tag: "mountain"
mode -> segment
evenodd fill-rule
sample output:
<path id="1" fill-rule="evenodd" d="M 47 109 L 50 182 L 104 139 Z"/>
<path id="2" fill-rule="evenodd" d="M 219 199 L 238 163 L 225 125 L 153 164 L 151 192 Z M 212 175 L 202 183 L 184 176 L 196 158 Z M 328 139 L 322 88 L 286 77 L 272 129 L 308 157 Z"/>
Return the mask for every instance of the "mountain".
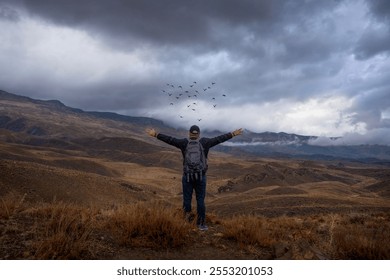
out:
<path id="1" fill-rule="evenodd" d="M 319 149 L 309 145 L 311 136 L 269 132 L 257 133 L 247 131 L 242 135 L 210 150 L 206 197 L 208 233 L 196 230 L 195 224 L 182 222 L 182 155 L 177 149 L 146 135 L 144 129 L 151 126 L 165 133 L 183 137 L 188 131 L 175 129 L 158 120 L 148 118 L 124 116 L 107 112 L 89 112 L 69 107 L 57 100 L 41 101 L 0 91 L 0 230 L 1 234 L 0 259 L 250 259 L 293 259 L 388 258 L 389 246 L 389 225 L 383 221 L 390 221 L 390 168 L 383 166 L 347 161 L 331 161 L 291 159 L 302 156 L 302 146 L 314 150 L 304 151 L 309 155 Z M 206 136 L 217 135 L 219 131 L 205 131 Z M 313 158 L 326 156 L 313 154 Z M 217 153 L 215 149 L 228 153 Z"/>
<path id="2" fill-rule="evenodd" d="M 280 157 L 289 158 L 300 158 L 318 160 L 351 160 L 370 163 L 390 164 L 390 147 L 382 145 L 342 145 L 322 146 L 312 145 L 310 141 L 317 139 L 317 136 L 305 136 L 293 134 L 269 132 L 257 133 L 246 131 L 244 136 L 240 139 L 236 138 L 229 142 L 223 144 L 222 150 L 226 152 L 237 150 L 260 156 Z M 332 141 L 338 138 L 331 138 Z"/>
<path id="3" fill-rule="evenodd" d="M 81 138 L 130 137 L 142 141 L 148 141 L 145 137 L 145 128 L 153 127 L 160 131 L 179 137 L 183 137 L 188 133 L 184 130 L 178 130 L 167 125 L 162 121 L 151 118 L 126 116 L 110 112 L 91 112 L 69 107 L 57 100 L 49 100 L 45 101 L 17 95 L 0 90 L 0 131 L 1 129 L 0 140 L 11 142 L 35 145 L 61 145 L 69 147 L 77 144 L 68 142 Z M 390 164 L 390 147 L 378 145 L 336 146 L 316 146 L 310 144 L 310 140 L 316 139 L 316 136 L 306 136 L 281 132 L 266 132 L 258 133 L 247 130 L 242 135 L 215 148 L 219 151 L 240 155 L 252 155 L 268 157 L 299 158 L 318 160 L 352 160 L 370 163 Z M 224 133 L 219 131 L 204 131 L 204 136 L 212 136 Z"/>

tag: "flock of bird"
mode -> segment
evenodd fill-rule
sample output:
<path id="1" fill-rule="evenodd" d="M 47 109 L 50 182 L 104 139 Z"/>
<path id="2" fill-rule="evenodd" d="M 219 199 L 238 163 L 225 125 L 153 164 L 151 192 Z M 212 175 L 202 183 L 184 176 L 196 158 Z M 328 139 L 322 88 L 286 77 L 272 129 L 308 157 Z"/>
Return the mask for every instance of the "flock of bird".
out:
<path id="1" fill-rule="evenodd" d="M 208 101 L 212 104 L 212 108 L 217 108 L 217 101 L 219 97 L 225 98 L 228 96 L 225 94 L 215 94 L 215 88 L 216 82 L 212 82 L 206 86 L 199 86 L 197 82 L 195 81 L 189 85 L 184 86 L 182 85 L 175 85 L 170 83 L 166 83 L 165 89 L 162 89 L 162 93 L 168 97 L 169 106 L 181 105 L 186 104 L 187 111 L 195 113 L 199 112 L 198 101 L 203 100 Z M 179 119 L 183 119 L 186 117 L 183 113 L 178 115 Z M 199 113 L 198 116 L 197 121 L 202 121 L 202 118 L 199 117 Z"/>

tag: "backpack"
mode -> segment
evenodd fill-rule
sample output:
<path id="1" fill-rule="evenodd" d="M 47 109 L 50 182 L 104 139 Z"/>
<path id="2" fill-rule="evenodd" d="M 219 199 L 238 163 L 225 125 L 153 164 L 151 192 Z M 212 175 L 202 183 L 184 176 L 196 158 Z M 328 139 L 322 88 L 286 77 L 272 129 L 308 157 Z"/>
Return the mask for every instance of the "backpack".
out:
<path id="1" fill-rule="evenodd" d="M 205 156 L 203 147 L 199 140 L 192 140 L 190 138 L 185 151 L 184 158 L 184 173 L 187 177 L 187 181 L 189 182 L 190 178 L 197 180 L 202 179 L 203 173 L 207 168 L 207 160 Z"/>

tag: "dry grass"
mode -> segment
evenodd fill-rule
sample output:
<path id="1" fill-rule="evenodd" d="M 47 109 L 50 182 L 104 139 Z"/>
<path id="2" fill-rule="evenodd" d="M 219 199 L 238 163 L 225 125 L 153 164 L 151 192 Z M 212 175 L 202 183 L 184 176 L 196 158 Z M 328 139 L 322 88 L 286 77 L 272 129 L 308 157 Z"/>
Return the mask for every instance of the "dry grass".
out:
<path id="1" fill-rule="evenodd" d="M 39 259 L 81 259 L 93 255 L 90 249 L 91 245 L 91 234 L 93 233 L 95 225 L 94 221 L 96 212 L 90 209 L 69 204 L 59 203 L 54 203 L 43 205 L 29 215 L 36 220 L 36 237 L 33 246 L 35 250 L 34 258 Z"/>
<path id="2" fill-rule="evenodd" d="M 339 258 L 346 259 L 390 259 L 390 215 L 366 215 L 353 215 L 344 219 L 340 220 L 334 229 L 334 241 L 333 239 L 335 253 Z"/>
<path id="3" fill-rule="evenodd" d="M 14 214 L 18 211 L 23 210 L 20 208 L 25 206 L 23 204 L 25 197 L 25 195 L 21 195 L 15 192 L 11 192 L 0 198 L 0 219 L 7 219 L 5 220 L 11 219 Z"/>
<path id="4" fill-rule="evenodd" d="M 335 214 L 320 216 L 311 216 L 299 218 L 295 217 L 285 217 L 269 218 L 254 216 L 239 216 L 224 220 L 223 223 L 225 229 L 224 236 L 229 239 L 237 242 L 242 245 L 253 245 L 274 250 L 282 245 L 286 247 L 286 251 L 290 249 L 290 256 L 300 259 L 306 256 L 322 259 L 324 258 L 339 259 L 390 259 L 390 213 L 362 214 L 350 213 L 352 214 Z"/>
<path id="5" fill-rule="evenodd" d="M 128 245 L 137 247 L 164 248 L 176 248 L 185 245 L 188 236 L 191 229 L 190 225 L 184 221 L 181 211 L 175 211 L 171 208 L 158 203 L 139 203 L 132 205 L 125 205 L 121 206 L 110 214 L 106 220 L 105 227 L 108 228 L 119 241 L 121 245 Z"/>
<path id="6" fill-rule="evenodd" d="M 109 258 L 119 251 L 146 249 L 157 252 L 168 249 L 172 252 L 190 249 L 196 244 L 200 252 L 214 251 L 223 248 L 236 246 L 248 252 L 247 256 L 270 258 L 309 259 L 390 259 L 390 213 L 355 213 L 316 215 L 296 217 L 283 216 L 274 218 L 250 215 L 243 215 L 230 218 L 222 218 L 212 213 L 208 218 L 210 228 L 209 233 L 200 233 L 194 230 L 193 225 L 184 221 L 182 212 L 166 203 L 149 202 L 115 205 L 108 209 L 102 209 L 59 202 L 30 204 L 24 201 L 24 196 L 10 194 L 0 199 L 0 259 L 94 259 L 106 256 Z M 106 249 L 111 250 L 112 254 L 103 255 L 102 251 Z M 205 246 L 201 251 L 198 246 Z M 227 253 L 221 250 L 221 255 Z"/>

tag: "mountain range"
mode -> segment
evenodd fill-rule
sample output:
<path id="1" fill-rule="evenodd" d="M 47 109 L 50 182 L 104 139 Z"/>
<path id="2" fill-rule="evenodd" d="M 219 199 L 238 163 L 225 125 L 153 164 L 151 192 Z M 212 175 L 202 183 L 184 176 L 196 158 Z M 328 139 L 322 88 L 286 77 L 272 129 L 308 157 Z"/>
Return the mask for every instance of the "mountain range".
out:
<path id="1" fill-rule="evenodd" d="M 206 200 L 208 232 L 198 231 L 194 223 L 182 223 L 182 155 L 178 150 L 146 134 L 144 129 L 152 127 L 161 132 L 179 137 L 187 136 L 187 129 L 176 129 L 159 120 L 149 118 L 125 116 L 109 112 L 89 112 L 67 106 L 56 100 L 38 100 L 0 91 L 0 259 L 253 259 L 389 259 L 389 229 L 390 169 L 385 165 L 389 154 L 387 146 L 336 146 L 322 147 L 310 145 L 315 136 L 268 132 L 257 133 L 246 130 L 240 137 L 236 137 L 210 150 Z M 204 131 L 201 135 L 210 136 L 224 133 L 219 131 Z"/>
<path id="2" fill-rule="evenodd" d="M 146 117 L 126 116 L 111 112 L 100 112 L 86 111 L 64 105 L 60 100 L 39 100 L 6 92 L 0 90 L 0 139 L 7 142 L 34 145 L 64 146 L 68 147 L 74 145 L 73 140 L 83 138 L 124 137 L 131 137 L 145 142 L 145 129 L 151 127 L 168 134 L 179 137 L 184 137 L 188 134 L 186 130 L 173 128 L 162 121 Z M 257 133 L 245 129 L 244 134 L 215 148 L 219 151 L 236 155 L 273 157 L 280 158 L 296 158 L 318 160 L 351 160 L 365 163 L 390 164 L 390 147 L 382 145 L 342 145 L 320 146 L 310 144 L 318 136 L 306 136 L 281 132 L 267 132 Z M 203 136 L 212 136 L 224 133 L 219 131 L 203 131 Z"/>

